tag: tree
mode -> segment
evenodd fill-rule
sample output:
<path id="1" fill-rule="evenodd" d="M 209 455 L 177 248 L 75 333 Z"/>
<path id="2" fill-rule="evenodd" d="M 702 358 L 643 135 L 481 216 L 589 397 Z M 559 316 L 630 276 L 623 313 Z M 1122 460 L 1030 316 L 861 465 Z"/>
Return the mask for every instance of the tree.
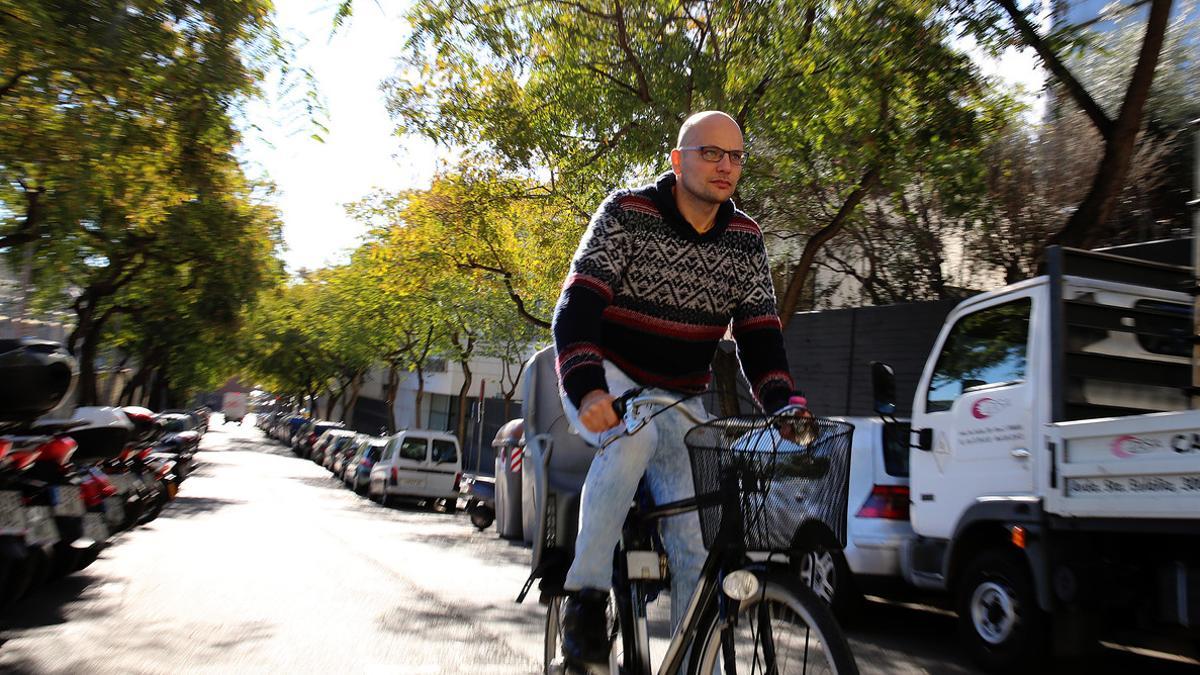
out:
<path id="1" fill-rule="evenodd" d="M 186 271 L 222 259 L 222 249 L 240 253 L 241 237 L 251 237 L 253 251 L 269 250 L 277 239 L 265 223 L 274 217 L 252 207 L 246 182 L 234 152 L 239 136 L 233 118 L 242 102 L 254 94 L 265 64 L 279 62 L 285 49 L 273 30 L 267 1 L 143 3 L 134 8 L 122 3 L 73 0 L 57 3 L 0 3 L 0 254 L 17 257 L 29 251 L 39 302 L 45 306 L 70 305 L 76 320 L 68 345 L 80 361 L 80 402 L 96 402 L 95 358 L 110 321 L 121 315 L 147 315 L 148 305 L 134 287 L 153 288 L 152 278 L 188 277 L 200 284 L 202 274 Z M 256 294 L 255 273 L 246 278 L 246 298 Z M 166 358 L 161 344 L 144 355 Z M 262 264 L 265 258 L 254 254 L 249 260 Z"/>
<path id="2" fill-rule="evenodd" d="M 816 251 L 840 232 L 871 189 L 900 181 L 911 159 L 977 140 L 974 100 L 986 87 L 967 57 L 948 48 L 949 28 L 930 4 L 914 2 L 650 2 L 630 8 L 618 2 L 524 2 L 501 7 L 489 2 L 423 0 L 410 11 L 409 69 L 386 86 L 391 110 L 403 130 L 469 149 L 470 156 L 497 157 L 503 169 L 546 178 L 547 188 L 570 203 L 579 217 L 586 217 L 608 188 L 648 177 L 663 167 L 680 123 L 691 113 L 708 108 L 727 109 L 741 122 L 755 158 L 738 199 L 766 214 L 770 228 L 811 237 L 803 252 L 784 251 L 785 286 L 780 305 L 785 322 L 798 304 Z M 805 208 L 791 208 L 797 189 L 818 196 Z"/>
<path id="3" fill-rule="evenodd" d="M 1035 6 L 1019 7 L 1016 0 L 989 0 L 983 2 L 967 1 L 955 4 L 965 28 L 974 33 L 986 45 L 997 47 L 1019 44 L 1033 48 L 1052 75 L 1060 91 L 1081 110 L 1102 141 L 1103 152 L 1092 176 L 1088 190 L 1061 228 L 1051 236 L 1050 243 L 1087 248 L 1096 238 L 1098 231 L 1113 211 L 1114 203 L 1124 184 L 1134 157 L 1138 135 L 1143 126 L 1143 114 L 1150 94 L 1170 17 L 1172 0 L 1145 0 L 1118 7 L 1119 12 L 1129 12 L 1149 3 L 1140 48 L 1114 115 L 1096 96 L 1096 88 L 1089 89 L 1070 67 L 1067 55 L 1087 39 L 1087 25 L 1063 26 L 1047 36 L 1040 33 L 1034 16 Z"/>

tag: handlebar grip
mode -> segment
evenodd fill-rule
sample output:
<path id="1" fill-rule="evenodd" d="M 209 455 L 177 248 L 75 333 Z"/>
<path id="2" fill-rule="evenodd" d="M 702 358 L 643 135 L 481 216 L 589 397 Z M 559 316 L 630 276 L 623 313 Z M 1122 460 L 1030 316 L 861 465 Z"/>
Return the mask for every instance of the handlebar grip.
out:
<path id="1" fill-rule="evenodd" d="M 613 399 L 612 408 L 619 419 L 624 417 L 626 410 L 626 400 L 623 396 Z"/>
<path id="2" fill-rule="evenodd" d="M 636 387 L 626 391 L 614 399 L 612 405 L 614 411 L 619 419 L 624 418 L 627 408 L 628 402 L 643 392 L 644 388 L 640 387 Z"/>
<path id="3" fill-rule="evenodd" d="M 807 407 L 807 399 L 803 396 L 795 395 L 788 398 L 788 405 L 795 405 L 803 407 Z"/>

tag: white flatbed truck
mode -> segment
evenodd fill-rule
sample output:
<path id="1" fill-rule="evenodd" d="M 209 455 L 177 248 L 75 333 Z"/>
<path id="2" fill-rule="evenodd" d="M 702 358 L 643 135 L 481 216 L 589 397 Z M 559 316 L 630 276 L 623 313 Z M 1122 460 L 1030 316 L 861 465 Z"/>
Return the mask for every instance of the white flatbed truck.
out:
<path id="1" fill-rule="evenodd" d="M 1052 645 L 1060 655 L 1084 651 L 1111 627 L 1131 628 L 1195 640 L 1200 636 L 1200 410 L 1192 410 L 1192 269 L 1103 254 L 1051 247 L 1044 275 L 964 300 L 947 317 L 919 379 L 912 406 L 911 521 L 916 535 L 900 555 L 904 578 L 917 587 L 951 593 L 962 634 L 976 659 L 991 670 L 1012 670 L 1037 665 Z M 894 380 L 889 367 L 874 368 L 877 411 L 894 410 Z"/>

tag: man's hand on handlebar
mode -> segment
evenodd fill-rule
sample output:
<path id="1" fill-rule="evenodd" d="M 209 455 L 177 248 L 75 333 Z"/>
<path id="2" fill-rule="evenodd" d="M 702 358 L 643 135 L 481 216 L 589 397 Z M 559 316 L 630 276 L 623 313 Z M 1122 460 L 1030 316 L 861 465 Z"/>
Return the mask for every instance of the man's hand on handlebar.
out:
<path id="1" fill-rule="evenodd" d="M 597 389 L 586 394 L 581 401 L 579 416 L 581 424 L 589 431 L 593 433 L 600 433 L 620 425 L 620 419 L 614 410 L 613 403 L 617 398 L 605 391 Z"/>

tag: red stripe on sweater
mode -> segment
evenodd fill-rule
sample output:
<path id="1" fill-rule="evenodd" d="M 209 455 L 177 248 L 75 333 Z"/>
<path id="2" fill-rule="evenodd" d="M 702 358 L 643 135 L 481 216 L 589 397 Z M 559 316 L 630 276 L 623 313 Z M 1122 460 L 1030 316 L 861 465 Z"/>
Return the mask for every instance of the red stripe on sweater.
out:
<path id="1" fill-rule="evenodd" d="M 650 372 L 635 366 L 628 361 L 611 352 L 606 350 L 605 357 L 642 386 L 657 387 L 678 391 L 699 393 L 706 389 L 711 379 L 710 373 L 686 377 L 670 377 Z"/>
<path id="2" fill-rule="evenodd" d="M 609 306 L 603 310 L 603 318 L 617 324 L 654 334 L 695 341 L 715 341 L 724 336 L 725 326 L 696 325 L 669 321 L 624 308 Z"/>
<path id="3" fill-rule="evenodd" d="M 628 195 L 618 200 L 618 204 L 622 209 L 636 211 L 662 217 L 657 208 L 652 200 L 648 198 L 635 195 Z"/>
<path id="4" fill-rule="evenodd" d="M 576 273 L 568 276 L 564 285 L 564 289 L 576 286 L 584 287 L 597 293 L 602 296 L 605 300 L 611 302 L 613 296 L 613 292 L 609 285 L 595 277 Z"/>
<path id="5" fill-rule="evenodd" d="M 761 401 L 761 391 L 764 386 L 770 382 L 775 381 L 779 381 L 784 383 L 790 388 L 794 388 L 794 383 L 792 378 L 787 371 L 769 371 L 758 378 L 754 385 L 754 389 Z"/>
<path id="6" fill-rule="evenodd" d="M 741 231 L 761 235 L 761 230 L 755 221 L 747 217 L 736 215 L 730 219 L 728 230 Z"/>
<path id="7" fill-rule="evenodd" d="M 745 332 L 767 328 L 781 329 L 781 321 L 777 315 L 764 315 L 743 320 L 743 321 L 735 323 L 733 328 L 735 332 Z"/>

